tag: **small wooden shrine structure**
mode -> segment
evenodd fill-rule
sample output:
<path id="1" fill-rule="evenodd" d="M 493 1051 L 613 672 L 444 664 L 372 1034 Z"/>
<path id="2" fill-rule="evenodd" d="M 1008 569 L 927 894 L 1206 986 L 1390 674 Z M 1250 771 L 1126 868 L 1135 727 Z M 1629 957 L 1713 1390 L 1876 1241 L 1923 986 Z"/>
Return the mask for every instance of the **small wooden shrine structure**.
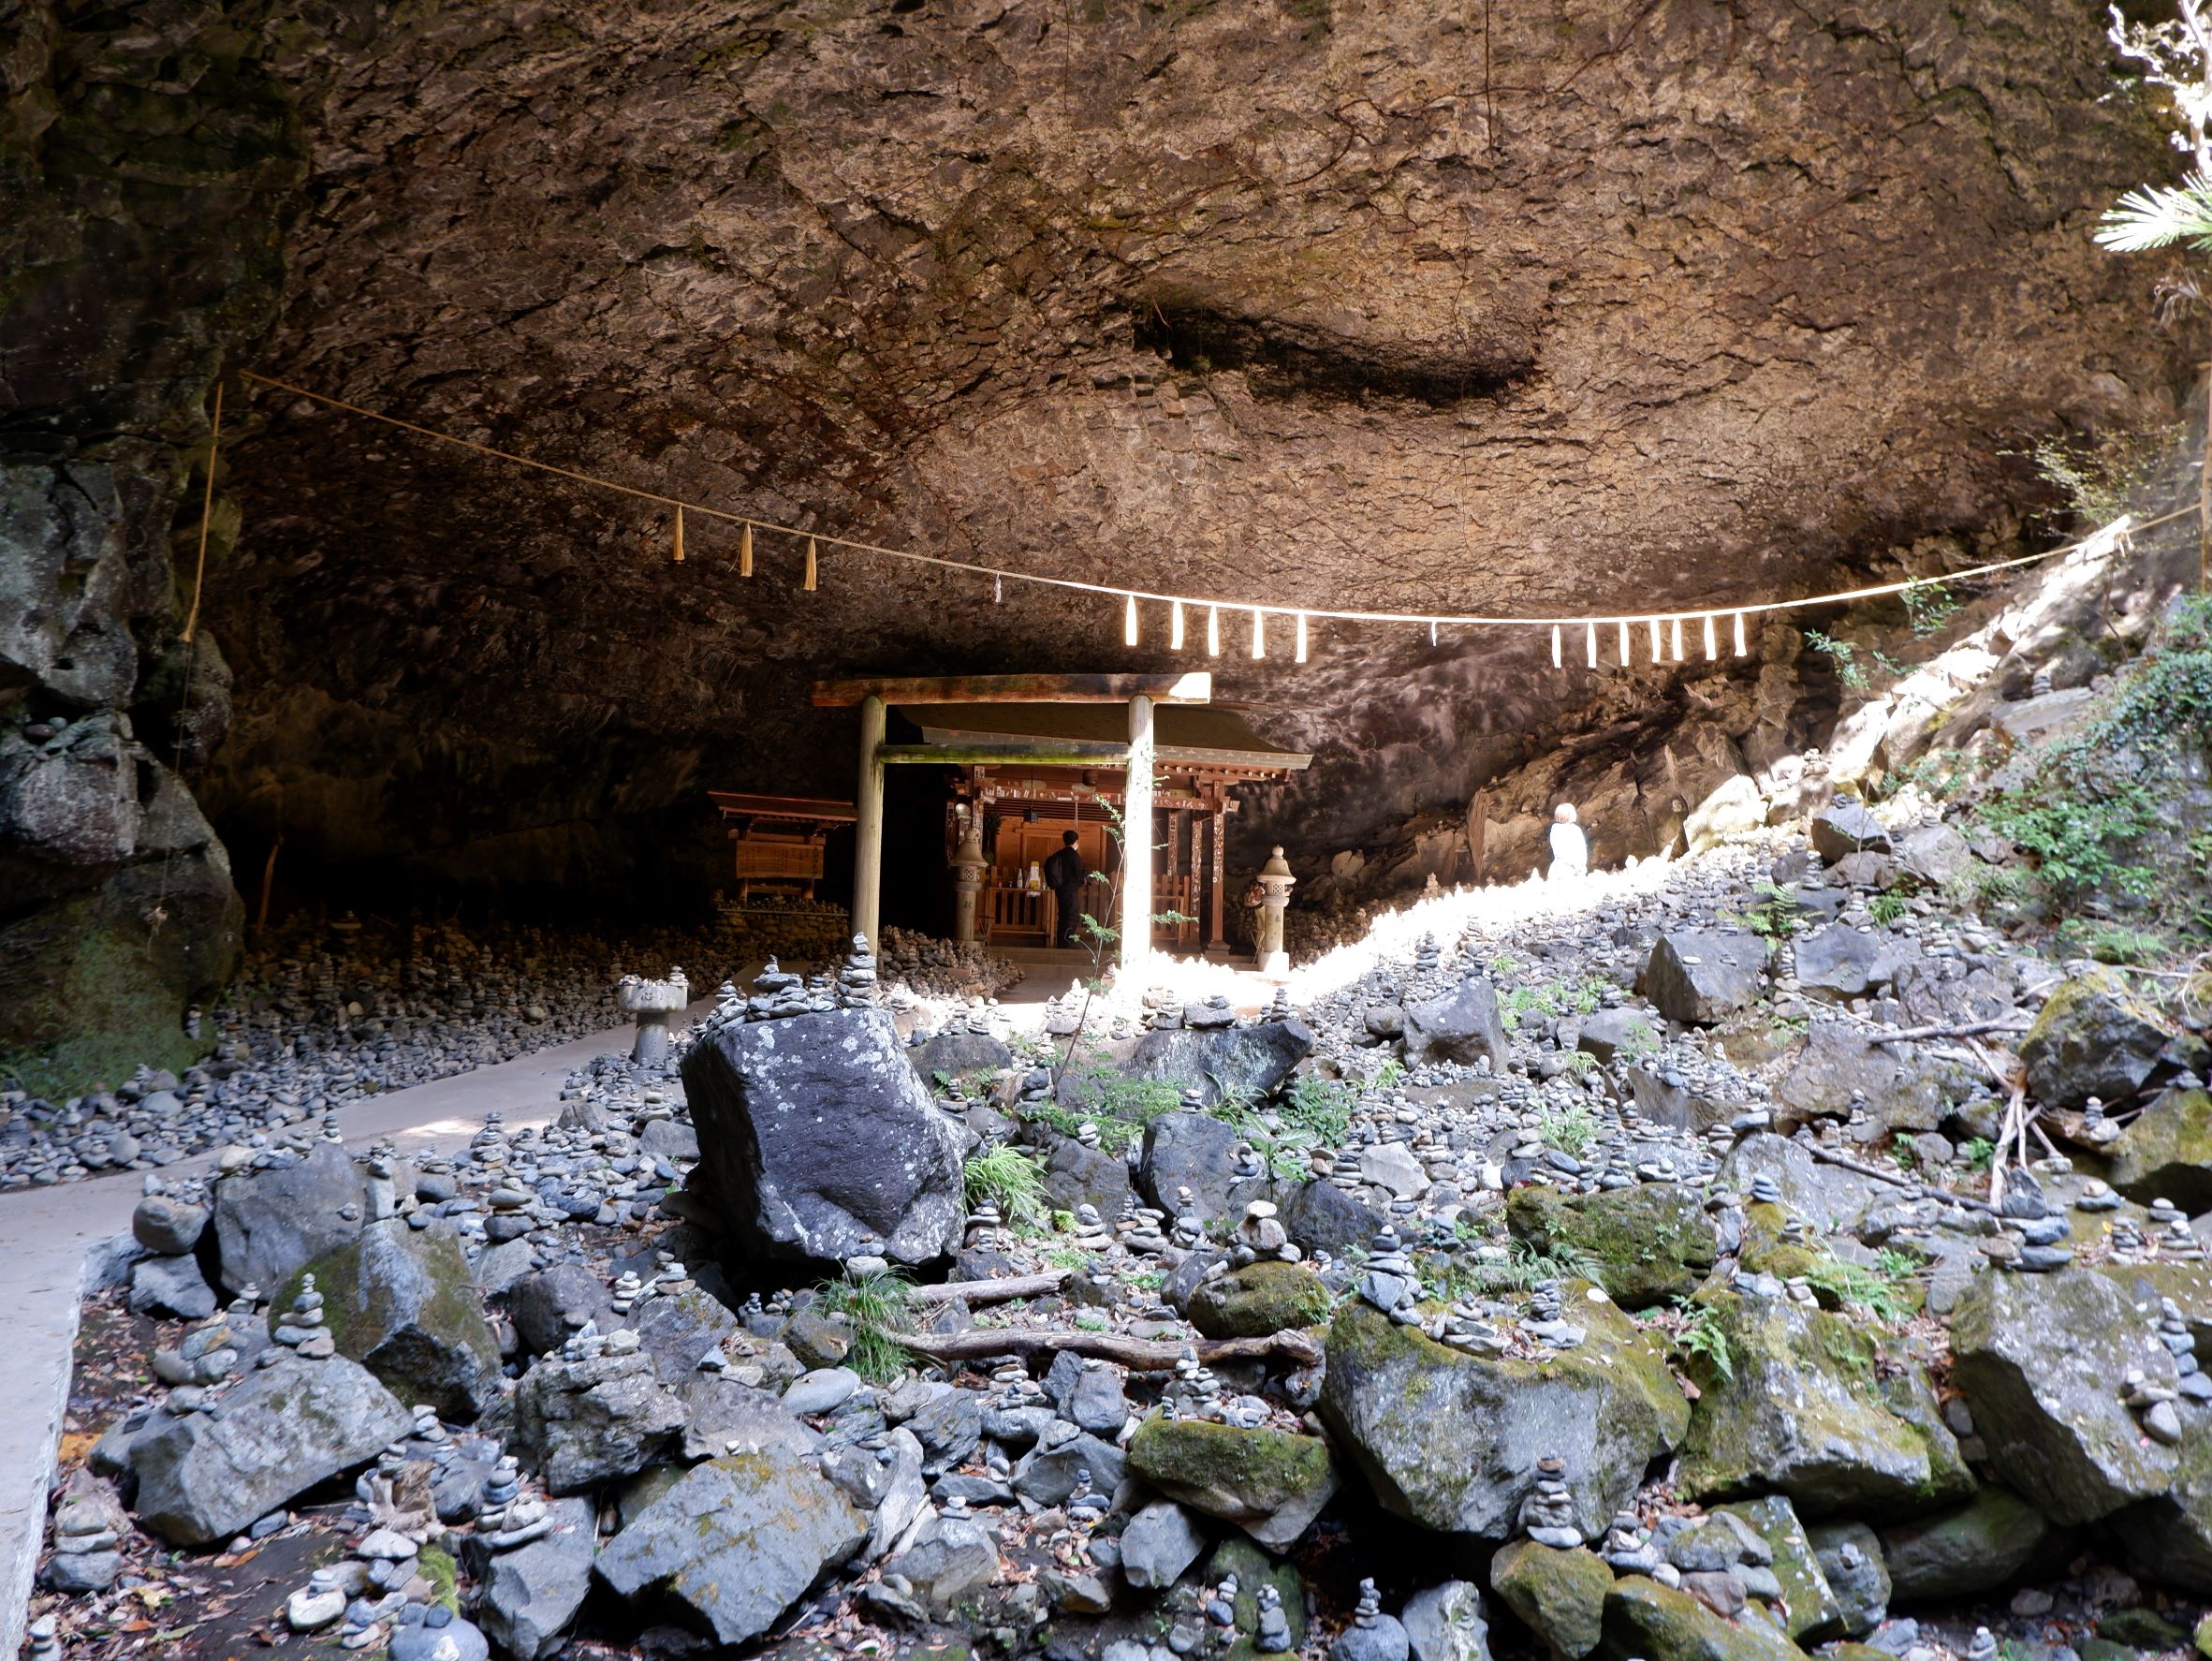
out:
<path id="1" fill-rule="evenodd" d="M 1190 920 L 1166 928 L 1175 945 L 1224 950 L 1225 840 L 1238 786 L 1281 779 L 1310 765 L 1311 757 L 1268 744 L 1234 712 L 1211 706 L 1211 676 L 1197 674 L 1048 674 L 821 683 L 813 690 L 817 706 L 861 708 L 861 744 L 854 927 L 873 936 L 878 917 L 883 766 L 932 763 L 956 769 L 946 802 L 946 847 L 956 884 L 956 935 L 1002 947 L 1051 945 L 1056 905 L 1035 872 L 1072 829 L 1086 869 L 1106 878 L 1089 884 L 1082 909 L 1106 919 L 1111 889 L 1120 888 L 1121 956 L 1126 964 L 1145 957 L 1161 933 L 1149 919 L 1172 910 Z M 890 708 L 921 730 L 922 743 L 894 745 L 885 741 Z M 1150 845 L 1151 860 L 1122 861 L 1122 845 Z M 1118 839 L 1108 829 L 1118 815 L 1124 830 Z"/>
<path id="2" fill-rule="evenodd" d="M 854 823 L 857 815 L 852 802 L 710 790 L 709 797 L 729 828 L 739 898 L 749 899 L 756 886 L 800 892 L 810 901 L 824 874 L 827 838 L 831 829 Z"/>

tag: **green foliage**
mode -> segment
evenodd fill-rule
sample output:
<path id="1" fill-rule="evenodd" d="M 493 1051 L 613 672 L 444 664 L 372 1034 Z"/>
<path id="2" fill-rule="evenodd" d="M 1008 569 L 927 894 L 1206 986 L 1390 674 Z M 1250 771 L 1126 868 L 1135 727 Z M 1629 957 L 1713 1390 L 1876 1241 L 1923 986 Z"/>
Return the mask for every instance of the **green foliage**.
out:
<path id="1" fill-rule="evenodd" d="M 2128 966 L 2154 964 L 2172 955 L 2172 948 L 2164 935 L 2157 931 L 2138 930 L 2117 922 L 2073 919 L 2061 927 L 2059 936 L 2094 960 L 2110 964 Z"/>
<path id="2" fill-rule="evenodd" d="M 2184 244 L 2197 252 L 2212 252 L 2212 179 L 2194 172 L 2178 185 L 2146 185 L 2128 192 L 2102 215 L 2094 238 L 2102 245 L 2117 253 L 2151 251 Z"/>
<path id="3" fill-rule="evenodd" d="M 1925 637 L 1940 630 L 1960 609 L 1960 603 L 1944 583 L 1937 580 L 1922 580 L 1912 582 L 1899 595 L 1914 636 Z"/>
<path id="4" fill-rule="evenodd" d="M 1084 1111 L 1070 1110 L 1051 1099 L 1023 1109 L 1024 1116 L 1064 1136 L 1074 1136 L 1086 1121 L 1097 1126 L 1101 1146 L 1109 1152 L 1123 1152 L 1142 1137 L 1145 1127 L 1153 1120 L 1179 1108 L 1181 1090 L 1171 1080 L 1132 1079 L 1101 1057 L 1078 1076 L 1077 1095 L 1095 1104 Z"/>
<path id="5" fill-rule="evenodd" d="M 1813 627 L 1804 630 L 1805 642 L 1812 650 L 1828 657 L 1840 683 L 1850 691 L 1863 693 L 1869 689 L 1870 682 L 1864 666 L 1858 661 L 1856 647 Z"/>
<path id="6" fill-rule="evenodd" d="M 1674 1337 L 1675 1348 L 1685 1360 L 1703 1359 L 1723 1380 L 1732 1381 L 1734 1377 L 1734 1359 L 1719 1311 L 1711 1306 L 1685 1304 L 1680 1305 L 1684 1316 Z"/>
<path id="7" fill-rule="evenodd" d="M 1321 1136 L 1306 1125 L 1285 1123 L 1283 1115 L 1262 1115 L 1240 1104 L 1225 1102 L 1215 1108 L 1214 1115 L 1228 1124 L 1259 1153 L 1276 1177 L 1295 1181 L 1310 1174 L 1309 1152 L 1321 1145 Z"/>
<path id="8" fill-rule="evenodd" d="M 1878 1252 L 1875 1271 L 1893 1281 L 1901 1281 L 1916 1276 L 1922 1261 L 1912 1254 L 1896 1247 L 1884 1247 Z"/>
<path id="9" fill-rule="evenodd" d="M 1633 1064 L 1643 1061 L 1658 1053 L 1663 1046 L 1657 1034 L 1648 1022 L 1639 1020 L 1631 1022 L 1624 1031 L 1617 1049 L 1619 1054 Z"/>
<path id="10" fill-rule="evenodd" d="M 886 1384 L 896 1381 L 909 1366 L 912 1359 L 895 1335 L 914 1330 L 910 1282 L 896 1271 L 886 1269 L 845 1274 L 823 1283 L 817 1291 L 820 1306 L 827 1316 L 843 1319 L 852 1329 L 853 1340 L 847 1361 L 856 1373 L 872 1383 Z"/>
<path id="11" fill-rule="evenodd" d="M 967 1205 L 972 1211 L 987 1199 L 996 1205 L 1003 1219 L 1012 1226 L 1041 1224 L 1047 1208 L 1042 1168 L 1031 1154 L 1005 1143 L 985 1149 L 969 1159 L 964 1168 L 964 1192 Z"/>
<path id="12" fill-rule="evenodd" d="M 1292 1125 L 1311 1132 L 1322 1145 L 1340 1146 L 1349 1139 L 1354 1100 L 1351 1091 L 1341 1083 L 1310 1071 L 1300 1073 L 1293 1080 L 1281 1106 L 1282 1117 Z"/>
<path id="13" fill-rule="evenodd" d="M 1406 1069 L 1403 1060 L 1398 1057 L 1392 1057 L 1384 1062 L 1372 1077 L 1369 1088 L 1381 1092 L 1387 1092 L 1394 1089 L 1405 1075 Z"/>
<path id="14" fill-rule="evenodd" d="M 1988 1138 L 1975 1137 L 1967 1140 L 1960 1148 L 1960 1155 L 1970 1169 L 1979 1171 L 1987 1169 L 1991 1165 L 1995 1153 L 1995 1143 Z"/>
<path id="15" fill-rule="evenodd" d="M 1595 1055 L 1587 1051 L 1577 1049 L 1569 1052 L 1565 1059 L 1569 1071 L 1578 1079 L 1586 1079 L 1598 1066 Z"/>
<path id="16" fill-rule="evenodd" d="M 1910 909 L 1905 896 L 1891 892 L 1884 892 L 1874 896 L 1868 903 L 1868 909 L 1869 917 L 1876 924 L 1886 927 L 1901 919 Z"/>
<path id="17" fill-rule="evenodd" d="M 1535 1127 L 1545 1145 L 1572 1155 L 1579 1155 L 1589 1148 L 1597 1135 L 1597 1122 L 1591 1109 L 1576 1101 L 1561 1107 L 1545 1106 L 1538 1110 Z"/>
<path id="18" fill-rule="evenodd" d="M 1577 985 L 1571 996 L 1571 1007 L 1575 1014 L 1586 1017 L 1595 1012 L 1603 1004 L 1609 983 L 1596 977 L 1589 977 Z"/>
<path id="19" fill-rule="evenodd" d="M 1440 1295 L 1448 1299 L 1479 1296 L 1502 1296 L 1525 1293 L 1548 1281 L 1597 1280 L 1600 1267 L 1594 1258 L 1574 1247 L 1557 1244 L 1549 1254 L 1539 1252 L 1524 1241 L 1514 1240 L 1502 1259 L 1467 1259 L 1456 1257 L 1445 1258 L 1437 1278 Z"/>
<path id="20" fill-rule="evenodd" d="M 1761 878 L 1753 889 L 1758 903 L 1742 917 L 1742 921 L 1751 932 L 1766 938 L 1780 940 L 1793 937 L 1804 928 L 1805 910 L 1793 893 L 1768 879 Z"/>

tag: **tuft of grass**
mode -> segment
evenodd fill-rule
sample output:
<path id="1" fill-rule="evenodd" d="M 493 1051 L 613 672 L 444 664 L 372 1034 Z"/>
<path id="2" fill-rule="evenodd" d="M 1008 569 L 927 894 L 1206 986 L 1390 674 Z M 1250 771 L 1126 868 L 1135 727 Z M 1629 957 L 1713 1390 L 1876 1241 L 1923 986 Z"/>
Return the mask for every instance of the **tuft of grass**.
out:
<path id="1" fill-rule="evenodd" d="M 1884 1327 L 1895 1327 L 1911 1318 L 1915 1309 L 1898 1289 L 1899 1281 L 1859 1267 L 1831 1258 L 1816 1263 L 1807 1271 L 1806 1279 L 1815 1288 L 1828 1293 L 1845 1304 L 1862 1308 Z"/>
<path id="2" fill-rule="evenodd" d="M 1047 1209 L 1042 1168 L 1032 1155 L 1008 1144 L 998 1144 L 972 1155 L 963 1169 L 965 1200 L 971 1212 L 987 1199 L 996 1205 L 1002 1217 L 1011 1226 L 1036 1226 L 1043 1222 Z"/>
<path id="3" fill-rule="evenodd" d="M 1592 1110 L 1579 1102 L 1560 1107 L 1544 1107 L 1537 1114 L 1536 1129 L 1545 1145 L 1574 1156 L 1579 1156 L 1596 1139 L 1597 1123 Z"/>
<path id="4" fill-rule="evenodd" d="M 1469 1261 L 1454 1258 L 1443 1274 L 1441 1288 L 1444 1297 L 1498 1296 L 1529 1292 L 1546 1281 L 1597 1280 L 1600 1267 L 1595 1259 L 1577 1248 L 1557 1244 L 1550 1253 L 1539 1252 L 1523 1240 L 1512 1242 L 1503 1261 Z"/>
<path id="5" fill-rule="evenodd" d="M 1907 912 L 1908 903 L 1904 897 L 1896 893 L 1884 892 L 1875 896 L 1868 903 L 1868 917 L 1878 925 L 1886 927 L 1902 918 Z"/>
<path id="6" fill-rule="evenodd" d="M 897 1271 L 887 1269 L 856 1273 L 851 1271 L 820 1286 L 817 1295 L 825 1315 L 844 1320 L 853 1330 L 853 1341 L 847 1362 L 856 1373 L 872 1384 L 896 1382 L 912 1363 L 912 1359 L 896 1335 L 913 1330 L 914 1316 L 910 1297 L 912 1283 Z"/>
<path id="7" fill-rule="evenodd" d="M 1293 1127 L 1308 1131 L 1324 1146 L 1340 1146 L 1349 1138 L 1353 1107 L 1353 1093 L 1342 1084 L 1306 1071 L 1294 1079 L 1281 1107 L 1282 1117 Z"/>

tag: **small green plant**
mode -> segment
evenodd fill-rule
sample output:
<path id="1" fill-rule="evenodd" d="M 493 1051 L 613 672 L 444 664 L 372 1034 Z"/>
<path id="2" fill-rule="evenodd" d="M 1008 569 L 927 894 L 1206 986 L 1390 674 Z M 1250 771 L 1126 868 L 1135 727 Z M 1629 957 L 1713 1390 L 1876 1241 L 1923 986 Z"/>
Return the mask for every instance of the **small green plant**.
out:
<path id="1" fill-rule="evenodd" d="M 1960 609 L 1960 603 L 1941 580 L 1926 579 L 1913 581 L 1902 591 L 1900 597 L 1907 614 L 1909 625 L 1915 636 L 1925 637 L 1940 630 Z"/>
<path id="2" fill-rule="evenodd" d="M 1977 1136 L 1970 1139 L 1959 1148 L 1960 1156 L 1970 1170 L 1980 1171 L 1988 1169 L 1995 1155 L 1996 1145 L 1990 1139 Z"/>
<path id="3" fill-rule="evenodd" d="M 897 1333 L 912 1330 L 911 1283 L 898 1271 L 886 1269 L 847 1273 L 824 1283 L 818 1289 L 819 1305 L 828 1316 L 844 1319 L 854 1334 L 846 1363 L 871 1383 L 884 1384 L 896 1381 L 910 1364 L 910 1355 L 898 1341 Z"/>
<path id="4" fill-rule="evenodd" d="M 1596 1138 L 1597 1123 L 1591 1109 L 1577 1102 L 1557 1107 L 1546 1106 L 1538 1110 L 1535 1127 L 1545 1145 L 1571 1155 L 1578 1155 L 1585 1152 Z"/>
<path id="5" fill-rule="evenodd" d="M 1572 995 L 1571 1006 L 1575 1015 L 1586 1017 L 1595 1012 L 1602 1006 L 1609 982 L 1591 976 L 1580 982 Z"/>
<path id="6" fill-rule="evenodd" d="M 1080 1271 L 1089 1267 L 1090 1259 L 1084 1253 L 1070 1248 L 1057 1247 L 1047 1250 L 1043 1255 L 1045 1260 L 1049 1266 L 1073 1271 Z"/>
<path id="7" fill-rule="evenodd" d="M 1891 892 L 1883 892 L 1874 896 L 1868 904 L 1868 916 L 1877 925 L 1886 927 L 1896 922 L 1907 913 L 1909 905 L 1905 896 Z"/>
<path id="8" fill-rule="evenodd" d="M 1576 1248 L 1558 1244 L 1548 1253 L 1539 1252 L 1524 1241 L 1515 1240 L 1502 1259 L 1449 1259 L 1442 1282 L 1446 1297 L 1525 1293 L 1548 1281 L 1596 1280 L 1600 1269 L 1595 1259 Z"/>
<path id="9" fill-rule="evenodd" d="M 1794 894 L 1767 879 L 1762 879 L 1753 887 L 1757 902 L 1742 919 L 1753 933 L 1769 939 L 1783 940 L 1795 936 L 1803 927 L 1804 910 Z"/>
<path id="10" fill-rule="evenodd" d="M 1305 1071 L 1294 1078 L 1282 1104 L 1282 1115 L 1291 1125 L 1310 1131 L 1321 1144 L 1340 1146 L 1349 1138 L 1354 1102 L 1352 1094 L 1342 1083 Z"/>
<path id="11" fill-rule="evenodd" d="M 1680 1305 L 1684 1316 L 1674 1340 L 1677 1350 L 1686 1360 L 1702 1360 L 1724 1381 L 1734 1381 L 1734 1358 L 1718 1310 L 1710 1306 Z"/>
<path id="12" fill-rule="evenodd" d="M 1567 1053 L 1565 1059 L 1568 1071 L 1576 1079 L 1587 1079 L 1598 1066 L 1597 1058 L 1589 1051 L 1577 1049 Z"/>
<path id="13" fill-rule="evenodd" d="M 1914 1312 L 1912 1303 L 1900 1293 L 1897 1282 L 1860 1267 L 1830 1258 L 1817 1261 L 1807 1271 L 1806 1279 L 1816 1289 L 1827 1292 L 1840 1302 L 1863 1308 L 1882 1325 L 1894 1327 L 1910 1318 Z"/>
<path id="14" fill-rule="evenodd" d="M 1032 1155 L 1008 1144 L 1000 1144 L 978 1152 L 964 1166 L 964 1194 L 970 1211 L 988 1200 L 995 1205 L 1005 1223 L 1016 1227 L 1042 1223 L 1047 1207 L 1042 1168 Z"/>
<path id="15" fill-rule="evenodd" d="M 1921 1269 L 1921 1260 L 1911 1253 L 1893 1247 L 1883 1247 L 1877 1254 L 1875 1271 L 1893 1281 L 1902 1281 L 1913 1278 Z"/>
<path id="16" fill-rule="evenodd" d="M 1858 662 L 1855 647 L 1849 642 L 1838 639 L 1816 628 L 1809 628 L 1804 631 L 1805 643 L 1812 650 L 1828 657 L 1838 681 L 1850 691 L 1862 693 L 1869 689 L 1870 683 L 1864 666 Z"/>
<path id="17" fill-rule="evenodd" d="M 1631 1022 L 1624 1031 L 1617 1048 L 1618 1053 L 1632 1063 L 1640 1063 L 1657 1054 L 1663 1049 L 1658 1035 L 1648 1022 L 1639 1020 Z"/>
<path id="18" fill-rule="evenodd" d="M 1384 1062 L 1373 1076 L 1370 1087 L 1380 1092 L 1393 1091 L 1405 1075 L 1406 1067 L 1401 1058 L 1392 1057 Z"/>
<path id="19" fill-rule="evenodd" d="M 2137 966 L 2157 963 L 2173 953 L 2168 940 L 2157 931 L 2136 929 L 2116 922 L 2072 919 L 2059 930 L 2060 937 L 2098 962 L 2123 966 Z"/>

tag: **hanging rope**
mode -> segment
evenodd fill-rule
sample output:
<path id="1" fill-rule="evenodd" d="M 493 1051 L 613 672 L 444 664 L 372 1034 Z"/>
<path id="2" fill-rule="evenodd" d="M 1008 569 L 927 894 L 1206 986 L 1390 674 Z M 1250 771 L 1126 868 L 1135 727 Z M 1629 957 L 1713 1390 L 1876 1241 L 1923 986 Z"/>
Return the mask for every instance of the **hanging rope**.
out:
<path id="1" fill-rule="evenodd" d="M 811 571 L 814 546 L 991 579 L 1000 594 L 1007 581 L 1127 600 L 1207 608 L 1209 611 L 1208 650 L 1219 654 L 1218 611 L 1222 609 L 1294 618 L 1297 615 L 1353 623 L 1543 628 L 1612 625 L 1622 619 L 1619 611 L 1559 615 L 1404 612 L 1318 608 L 1133 588 L 1002 567 L 823 534 L 664 494 L 471 441 L 247 370 L 242 377 L 281 391 L 479 454 L 549 473 L 575 482 L 740 525 L 750 534 L 754 529 L 807 541 Z M 1824 608 L 1923 590 L 1934 582 L 1966 581 L 2082 552 L 2100 558 L 2125 545 L 2132 534 L 2201 514 L 2195 505 L 2142 521 L 2125 517 L 2086 537 L 2034 553 L 1972 566 L 1934 579 L 1914 578 L 1780 600 L 1697 607 L 1650 616 L 1654 661 L 1658 661 L 1661 625 L 1671 625 L 1674 661 L 1681 661 L 1682 624 L 1729 613 L 1749 615 Z"/>
<path id="2" fill-rule="evenodd" d="M 197 564 L 192 600 L 181 639 L 188 644 L 192 641 L 201 605 L 222 416 L 224 385 L 219 377 L 216 383 L 203 497 L 203 510 L 198 532 Z"/>

